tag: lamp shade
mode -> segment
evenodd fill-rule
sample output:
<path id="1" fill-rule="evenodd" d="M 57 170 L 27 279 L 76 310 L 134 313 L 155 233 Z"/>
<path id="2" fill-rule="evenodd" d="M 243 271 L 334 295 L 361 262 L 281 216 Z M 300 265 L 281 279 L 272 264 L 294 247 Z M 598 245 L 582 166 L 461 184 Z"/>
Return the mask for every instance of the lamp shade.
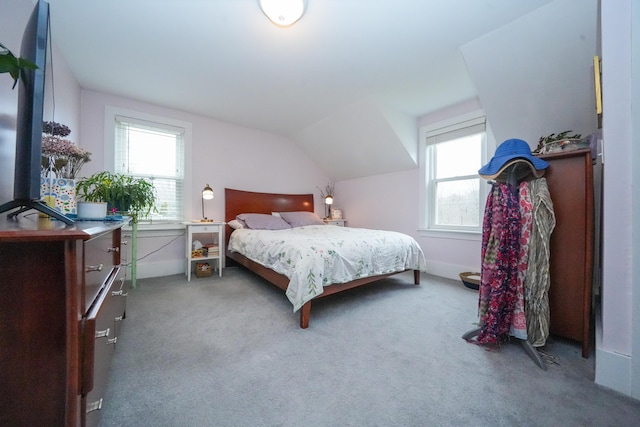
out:
<path id="1" fill-rule="evenodd" d="M 214 198 L 214 194 L 213 189 L 208 185 L 210 184 L 206 184 L 205 188 L 202 191 L 202 198 L 206 200 L 209 200 Z"/>
<path id="2" fill-rule="evenodd" d="M 325 197 L 325 204 L 329 205 L 333 204 L 334 198 L 333 200 L 333 196 L 329 195 Z"/>
<path id="3" fill-rule="evenodd" d="M 275 24 L 282 27 L 286 27 L 292 25 L 302 17 L 305 11 L 307 0 L 258 0 L 261 9 L 266 16 Z"/>

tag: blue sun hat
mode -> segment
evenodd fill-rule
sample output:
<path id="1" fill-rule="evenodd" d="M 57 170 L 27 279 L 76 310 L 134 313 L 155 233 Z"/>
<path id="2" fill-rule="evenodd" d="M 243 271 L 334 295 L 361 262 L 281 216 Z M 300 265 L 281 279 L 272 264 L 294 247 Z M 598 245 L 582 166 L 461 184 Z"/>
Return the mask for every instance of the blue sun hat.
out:
<path id="1" fill-rule="evenodd" d="M 503 142 L 498 147 L 492 159 L 485 165 L 481 167 L 478 171 L 480 175 L 488 179 L 493 179 L 502 173 L 506 167 L 514 163 L 521 163 L 525 162 L 529 164 L 533 173 L 536 177 L 542 176 L 544 170 L 549 166 L 547 162 L 532 155 L 529 144 L 523 140 L 519 139 L 508 139 Z"/>

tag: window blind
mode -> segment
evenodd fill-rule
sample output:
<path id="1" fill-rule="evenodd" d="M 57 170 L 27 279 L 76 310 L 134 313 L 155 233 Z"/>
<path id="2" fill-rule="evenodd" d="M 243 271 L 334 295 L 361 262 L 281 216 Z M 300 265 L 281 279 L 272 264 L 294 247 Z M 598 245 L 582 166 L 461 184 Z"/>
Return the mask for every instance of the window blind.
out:
<path id="1" fill-rule="evenodd" d="M 144 178 L 150 180 L 156 189 L 157 197 L 156 207 L 159 212 L 151 212 L 151 220 L 182 221 L 184 171 L 184 140 L 185 130 L 178 127 L 121 116 L 115 116 L 115 142 L 114 171 L 138 178 Z"/>
<path id="2" fill-rule="evenodd" d="M 430 145 L 448 141 L 484 132 L 486 129 L 486 119 L 483 117 L 478 118 L 466 121 L 449 126 L 432 130 L 426 134 L 427 140 L 427 145 Z"/>

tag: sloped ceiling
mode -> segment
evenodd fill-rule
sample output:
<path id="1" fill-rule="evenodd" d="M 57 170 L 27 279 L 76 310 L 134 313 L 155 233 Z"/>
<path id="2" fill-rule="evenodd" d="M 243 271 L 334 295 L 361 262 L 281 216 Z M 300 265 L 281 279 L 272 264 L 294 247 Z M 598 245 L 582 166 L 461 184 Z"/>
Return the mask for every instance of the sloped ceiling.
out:
<path id="1" fill-rule="evenodd" d="M 497 106 L 499 100 L 494 93 L 504 77 L 500 72 L 512 54 L 500 55 L 499 49 L 526 50 L 529 42 L 534 44 L 541 63 L 547 65 L 563 54 L 556 51 L 583 49 L 590 41 L 577 42 L 564 26 L 591 26 L 591 20 L 583 21 L 583 10 L 595 8 L 592 0 L 436 0 L 309 0 L 305 16 L 291 28 L 280 28 L 270 23 L 260 11 L 257 0 L 50 0 L 53 39 L 82 88 L 136 99 L 290 137 L 324 168 L 334 181 L 416 168 L 417 136 L 416 121 L 423 116 L 479 96 L 482 105 L 487 98 L 489 121 L 498 123 L 498 132 L 511 133 L 499 124 L 506 108 Z M 542 42 L 504 37 L 491 53 L 492 41 L 473 43 L 534 12 L 530 25 L 540 31 L 526 35 Z M 561 84 L 567 100 L 583 89 L 571 78 Z M 558 3 L 563 12 L 575 7 L 575 19 L 562 15 L 563 19 L 552 19 L 556 9 L 545 7 Z M 539 79 L 565 78 L 559 69 L 547 68 Z M 583 64 L 571 63 L 568 68 L 584 68 Z M 557 114 L 574 114 L 568 108 Z M 554 83 L 540 86 L 555 89 Z M 557 117 L 562 124 L 570 122 Z"/>
<path id="2" fill-rule="evenodd" d="M 532 147 L 536 146 L 540 137 L 569 130 L 586 135 L 597 130 L 593 65 L 593 58 L 596 54 L 597 0 L 561 0 L 546 5 L 461 47 L 470 75 L 491 125 L 497 143 L 510 138 L 525 139 Z"/>
<path id="3" fill-rule="evenodd" d="M 417 165 L 416 122 L 408 116 L 388 111 L 386 115 L 381 106 L 370 99 L 366 99 L 347 106 L 328 118 L 319 121 L 294 136 L 304 150 L 316 160 L 334 180 L 338 180 L 411 169 Z"/>

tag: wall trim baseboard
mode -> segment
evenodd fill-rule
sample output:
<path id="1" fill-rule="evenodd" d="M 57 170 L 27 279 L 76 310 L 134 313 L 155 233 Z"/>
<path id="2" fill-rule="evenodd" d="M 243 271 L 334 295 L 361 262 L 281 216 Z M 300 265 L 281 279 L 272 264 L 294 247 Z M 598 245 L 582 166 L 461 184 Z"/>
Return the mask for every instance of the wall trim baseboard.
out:
<path id="1" fill-rule="evenodd" d="M 632 358 L 628 355 L 618 353 L 609 351 L 603 348 L 602 341 L 602 322 L 600 308 L 597 304 L 595 308 L 596 313 L 595 320 L 595 339 L 596 343 L 595 356 L 595 383 L 599 385 L 621 393 L 636 399 L 640 399 L 640 396 L 634 394 L 632 390 Z"/>
<path id="2" fill-rule="evenodd" d="M 181 274 L 185 274 L 185 260 L 166 260 L 159 262 L 152 262 L 138 263 L 137 268 L 137 279 L 141 279 Z M 127 278 L 131 277 L 130 271 L 128 271 Z"/>
<path id="3" fill-rule="evenodd" d="M 433 275 L 450 279 L 456 280 L 460 280 L 459 274 L 463 272 L 467 272 L 480 271 L 476 268 L 470 267 L 427 260 L 427 268 L 426 272 Z"/>

